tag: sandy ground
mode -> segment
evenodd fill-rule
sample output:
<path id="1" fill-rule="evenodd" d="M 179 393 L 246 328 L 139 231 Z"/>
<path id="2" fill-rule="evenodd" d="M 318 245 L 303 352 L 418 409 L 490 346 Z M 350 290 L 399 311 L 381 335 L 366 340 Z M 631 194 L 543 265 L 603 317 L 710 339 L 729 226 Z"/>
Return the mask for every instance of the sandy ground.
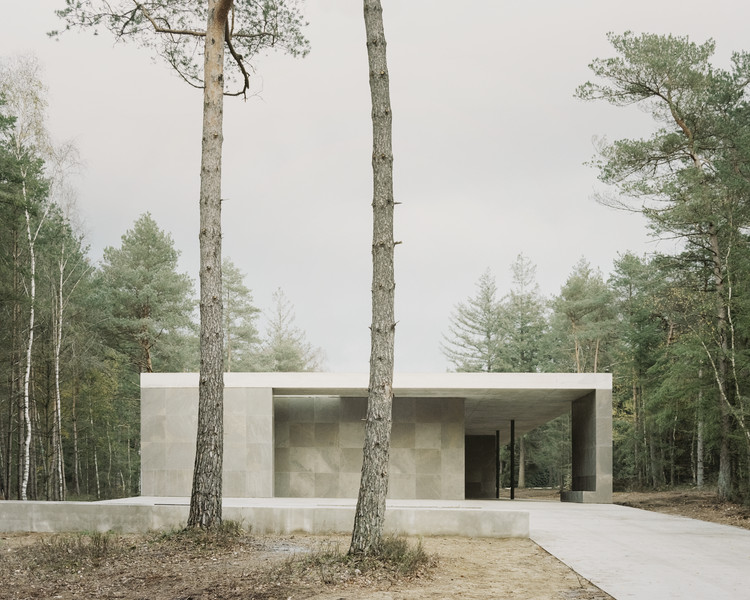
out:
<path id="1" fill-rule="evenodd" d="M 60 538 L 37 534 L 4 535 L 0 541 L 0 599 L 47 598 L 66 600 L 89 598 L 104 598 L 166 600 L 236 599 L 401 600 L 458 598 L 475 599 L 499 598 L 528 599 L 606 599 L 611 598 L 529 540 L 514 539 L 427 538 L 422 540 L 424 549 L 437 563 L 431 568 L 423 569 L 414 577 L 406 578 L 367 572 L 342 577 L 327 575 L 324 568 L 298 572 L 293 566 L 296 557 L 334 544 L 346 549 L 347 538 L 299 536 L 251 538 L 229 548 L 187 549 L 173 543 L 147 543 L 139 535 L 122 538 L 126 552 L 98 561 L 80 560 L 64 566 L 64 559 L 47 556 L 43 544 L 57 544 Z M 34 555 L 47 563 L 37 564 Z"/>

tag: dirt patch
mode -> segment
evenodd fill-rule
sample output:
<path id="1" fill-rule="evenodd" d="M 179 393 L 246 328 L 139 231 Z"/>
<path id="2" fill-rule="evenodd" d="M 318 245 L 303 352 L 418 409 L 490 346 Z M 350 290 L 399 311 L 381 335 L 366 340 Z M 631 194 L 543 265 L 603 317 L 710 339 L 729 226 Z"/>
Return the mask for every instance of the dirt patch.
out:
<path id="1" fill-rule="evenodd" d="M 435 563 L 408 577 L 395 575 L 387 570 L 343 574 L 323 566 L 305 569 L 300 566 L 306 556 L 332 546 L 346 547 L 349 538 L 308 536 L 243 536 L 227 547 L 159 540 L 153 536 L 110 536 L 105 554 L 88 553 L 77 547 L 91 544 L 91 539 L 40 534 L 6 535 L 0 539 L 0 598 L 70 600 L 84 598 L 148 600 L 299 599 L 332 600 L 408 600 L 450 598 L 484 599 L 492 597 L 511 597 L 517 599 L 571 599 L 604 600 L 611 598 L 527 539 L 425 538 L 422 545 Z M 70 546 L 70 550 L 59 554 L 61 544 Z"/>
<path id="2" fill-rule="evenodd" d="M 661 513 L 687 517 L 710 522 L 750 529 L 750 506 L 720 501 L 714 488 L 705 488 L 700 490 L 693 488 L 680 488 L 666 491 L 628 492 L 614 492 L 612 501 L 617 504 Z M 559 491 L 549 489 L 529 488 L 516 490 L 515 497 L 520 500 L 540 500 L 559 501 Z M 508 496 L 509 492 L 505 489 L 504 494 Z"/>
<path id="3" fill-rule="evenodd" d="M 750 529 L 750 507 L 742 505 L 718 500 L 716 490 L 706 489 L 701 490 L 693 489 L 684 489 L 659 492 L 619 492 L 614 494 L 614 502 L 618 504 L 668 514 L 682 516 L 727 525 Z"/>

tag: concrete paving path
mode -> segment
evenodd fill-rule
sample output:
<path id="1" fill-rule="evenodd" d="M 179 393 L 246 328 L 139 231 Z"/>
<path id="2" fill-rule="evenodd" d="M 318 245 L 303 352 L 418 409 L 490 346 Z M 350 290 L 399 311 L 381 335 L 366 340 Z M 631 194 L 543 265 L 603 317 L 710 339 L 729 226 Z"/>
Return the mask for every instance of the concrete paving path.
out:
<path id="1" fill-rule="evenodd" d="M 530 537 L 539 545 L 587 579 L 618 600 L 637 599 L 750 600 L 750 530 L 743 529 L 615 505 L 590 505 L 525 501 L 512 501 L 514 509 L 530 511 Z"/>

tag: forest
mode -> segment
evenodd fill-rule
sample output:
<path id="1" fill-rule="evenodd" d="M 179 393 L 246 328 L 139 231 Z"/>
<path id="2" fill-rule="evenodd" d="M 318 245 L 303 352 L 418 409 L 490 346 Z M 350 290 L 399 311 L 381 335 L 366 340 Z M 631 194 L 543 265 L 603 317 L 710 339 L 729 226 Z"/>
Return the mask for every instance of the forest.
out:
<path id="1" fill-rule="evenodd" d="M 750 54 L 736 53 L 728 70 L 712 65 L 713 41 L 698 45 L 682 37 L 626 34 L 609 36 L 615 57 L 591 62 L 592 79 L 575 92 L 582 101 L 639 106 L 654 120 L 651 137 L 601 143 L 591 165 L 613 193 L 598 199 L 616 210 L 643 212 L 655 237 L 674 241 L 674 252 L 644 256 L 622 253 L 606 277 L 581 258 L 553 298 L 543 298 L 535 282 L 535 267 L 523 254 L 511 265 L 514 286 L 503 294 L 488 270 L 446 320 L 443 350 L 452 370 L 499 372 L 611 372 L 614 379 L 614 468 L 616 489 L 643 489 L 682 485 L 715 486 L 721 498 L 750 502 L 750 303 L 750 209 L 750 110 L 745 91 L 750 79 Z M 119 247 L 107 247 L 100 262 L 93 261 L 78 228 L 68 176 L 76 161 L 74 148 L 54 147 L 44 127 L 45 85 L 35 76 L 33 59 L 3 68 L 0 89 L 0 369 L 4 389 L 0 394 L 0 497 L 59 500 L 106 498 L 139 494 L 139 373 L 155 371 L 195 371 L 198 363 L 197 321 L 194 282 L 178 269 L 178 252 L 169 233 L 145 213 L 123 234 Z M 294 322 L 292 305 L 279 290 L 264 329 L 243 274 L 227 257 L 223 262 L 225 366 L 230 371 L 313 370 L 322 366 L 322 351 L 312 346 Z M 518 439 L 520 485 L 564 487 L 569 480 L 569 432 L 565 417 Z"/>

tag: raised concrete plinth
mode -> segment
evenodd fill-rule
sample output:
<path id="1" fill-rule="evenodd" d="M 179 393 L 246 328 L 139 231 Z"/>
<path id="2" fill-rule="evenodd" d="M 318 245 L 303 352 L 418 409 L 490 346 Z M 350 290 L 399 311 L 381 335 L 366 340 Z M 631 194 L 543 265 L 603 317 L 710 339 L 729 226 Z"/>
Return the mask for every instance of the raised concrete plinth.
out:
<path id="1" fill-rule="evenodd" d="M 37 532 L 97 531 L 141 532 L 184 527 L 187 520 L 189 503 L 188 498 L 141 497 L 90 503 L 74 502 L 33 502 L 10 501 L 0 502 L 0 530 L 8 532 L 16 531 Z M 462 502 L 405 500 L 388 502 L 386 517 L 387 532 L 411 535 L 456 535 L 474 537 L 529 537 L 529 511 L 511 509 L 506 503 L 491 501 Z M 239 521 L 256 533 L 271 533 L 284 534 L 299 532 L 315 534 L 350 533 L 353 525 L 355 501 L 347 499 L 303 499 L 299 498 L 251 499 L 229 499 L 223 501 L 223 518 Z"/>

